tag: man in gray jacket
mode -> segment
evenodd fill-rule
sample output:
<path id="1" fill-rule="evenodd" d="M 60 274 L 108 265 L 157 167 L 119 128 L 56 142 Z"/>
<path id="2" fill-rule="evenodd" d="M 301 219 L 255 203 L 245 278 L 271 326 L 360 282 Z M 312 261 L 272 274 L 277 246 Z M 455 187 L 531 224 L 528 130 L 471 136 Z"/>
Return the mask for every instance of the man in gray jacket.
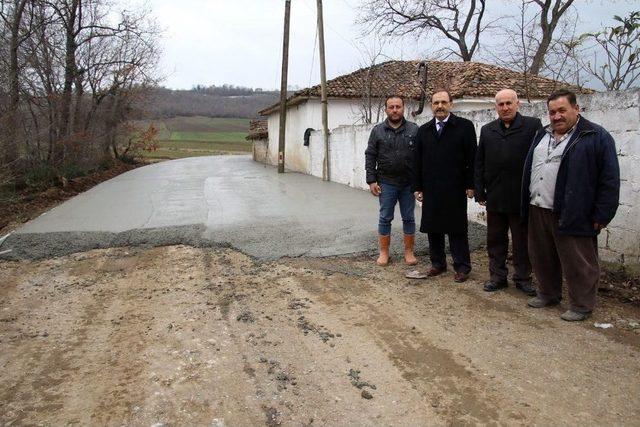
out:
<path id="1" fill-rule="evenodd" d="M 388 265 L 391 227 L 396 203 L 399 202 L 404 234 L 404 254 L 405 262 L 409 265 L 415 265 L 417 261 L 414 254 L 415 219 L 414 215 L 415 201 L 411 188 L 411 172 L 414 161 L 415 139 L 418 129 L 416 124 L 404 119 L 404 100 L 398 96 L 391 96 L 385 100 L 385 111 L 387 119 L 372 129 L 365 154 L 366 181 L 372 194 L 379 198 L 380 210 L 378 228 L 380 253 L 376 264 L 383 266 Z"/>

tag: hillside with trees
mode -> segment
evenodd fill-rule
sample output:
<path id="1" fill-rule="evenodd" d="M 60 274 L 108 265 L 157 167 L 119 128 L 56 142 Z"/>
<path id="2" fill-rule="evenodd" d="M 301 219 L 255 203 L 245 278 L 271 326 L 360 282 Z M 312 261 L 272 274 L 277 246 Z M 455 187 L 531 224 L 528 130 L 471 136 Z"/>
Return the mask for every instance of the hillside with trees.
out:
<path id="1" fill-rule="evenodd" d="M 256 118 L 260 110 L 279 101 L 279 92 L 226 85 L 220 86 L 196 86 L 190 90 L 173 90 L 161 87 L 150 90 L 144 106 L 148 118 L 163 118 L 185 116 L 196 116 L 234 118 Z"/>

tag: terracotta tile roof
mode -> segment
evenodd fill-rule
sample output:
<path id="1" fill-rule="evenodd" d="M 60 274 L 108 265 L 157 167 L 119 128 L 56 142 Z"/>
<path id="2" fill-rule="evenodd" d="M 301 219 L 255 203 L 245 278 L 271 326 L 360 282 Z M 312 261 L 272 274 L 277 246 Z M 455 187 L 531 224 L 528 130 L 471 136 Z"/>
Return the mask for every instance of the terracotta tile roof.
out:
<path id="1" fill-rule="evenodd" d="M 535 99 L 545 98 L 555 89 L 568 88 L 580 93 L 593 93 L 591 89 L 583 89 L 544 77 L 533 75 L 525 77 L 522 73 L 493 65 L 476 62 L 427 61 L 428 74 L 426 90 L 428 95 L 437 87 L 447 87 L 453 98 L 492 98 L 499 89 L 512 88 L 524 99 L 526 91 L 525 87 L 529 87 L 529 97 Z M 361 98 L 366 92 L 367 82 L 371 80 L 371 96 L 375 98 L 383 98 L 392 94 L 398 94 L 406 98 L 420 100 L 422 75 L 419 69 L 420 61 L 390 61 L 366 68 L 338 77 L 327 82 L 328 98 Z M 320 85 L 298 91 L 288 99 L 288 103 L 296 104 L 310 98 L 320 97 Z M 279 102 L 259 112 L 263 115 L 268 115 L 278 107 Z"/>
<path id="2" fill-rule="evenodd" d="M 246 137 L 246 140 L 255 140 L 268 139 L 268 131 L 267 120 L 251 120 L 249 127 L 249 133 Z"/>

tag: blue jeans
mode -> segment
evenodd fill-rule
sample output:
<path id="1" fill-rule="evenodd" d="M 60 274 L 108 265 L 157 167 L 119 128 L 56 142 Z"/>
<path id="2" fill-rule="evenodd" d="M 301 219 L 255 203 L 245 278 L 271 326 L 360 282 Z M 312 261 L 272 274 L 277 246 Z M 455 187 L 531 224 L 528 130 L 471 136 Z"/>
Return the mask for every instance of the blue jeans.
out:
<path id="1" fill-rule="evenodd" d="M 394 213 L 396 202 L 399 202 L 404 234 L 415 234 L 415 220 L 414 216 L 415 204 L 415 199 L 409 184 L 401 187 L 387 183 L 381 182 L 379 184 L 382 190 L 379 196 L 379 203 L 380 205 L 378 231 L 379 235 L 390 235 L 391 231 L 391 223 L 394 217 Z"/>

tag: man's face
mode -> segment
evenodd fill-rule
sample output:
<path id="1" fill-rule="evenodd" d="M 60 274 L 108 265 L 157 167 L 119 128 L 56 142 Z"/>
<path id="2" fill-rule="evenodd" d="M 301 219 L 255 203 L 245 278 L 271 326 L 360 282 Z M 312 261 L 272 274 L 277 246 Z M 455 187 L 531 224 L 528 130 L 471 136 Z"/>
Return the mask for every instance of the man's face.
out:
<path id="1" fill-rule="evenodd" d="M 403 101 L 399 98 L 391 98 L 386 101 L 385 111 L 389 121 L 392 123 L 397 123 L 401 121 L 403 117 L 404 113 L 404 108 Z"/>
<path id="2" fill-rule="evenodd" d="M 578 105 L 572 105 L 566 97 L 561 97 L 548 102 L 548 112 L 552 128 L 556 134 L 562 135 L 568 132 L 575 124 L 577 122 L 580 109 Z"/>
<path id="3" fill-rule="evenodd" d="M 503 122 L 507 123 L 511 123 L 514 119 L 518 110 L 519 106 L 519 101 L 516 92 L 512 90 L 502 90 L 497 93 L 495 99 L 495 107 L 499 117 Z"/>
<path id="4" fill-rule="evenodd" d="M 431 105 L 432 111 L 435 117 L 439 120 L 443 120 L 448 116 L 453 104 L 449 99 L 447 92 L 437 92 L 432 95 L 432 100 Z"/>

